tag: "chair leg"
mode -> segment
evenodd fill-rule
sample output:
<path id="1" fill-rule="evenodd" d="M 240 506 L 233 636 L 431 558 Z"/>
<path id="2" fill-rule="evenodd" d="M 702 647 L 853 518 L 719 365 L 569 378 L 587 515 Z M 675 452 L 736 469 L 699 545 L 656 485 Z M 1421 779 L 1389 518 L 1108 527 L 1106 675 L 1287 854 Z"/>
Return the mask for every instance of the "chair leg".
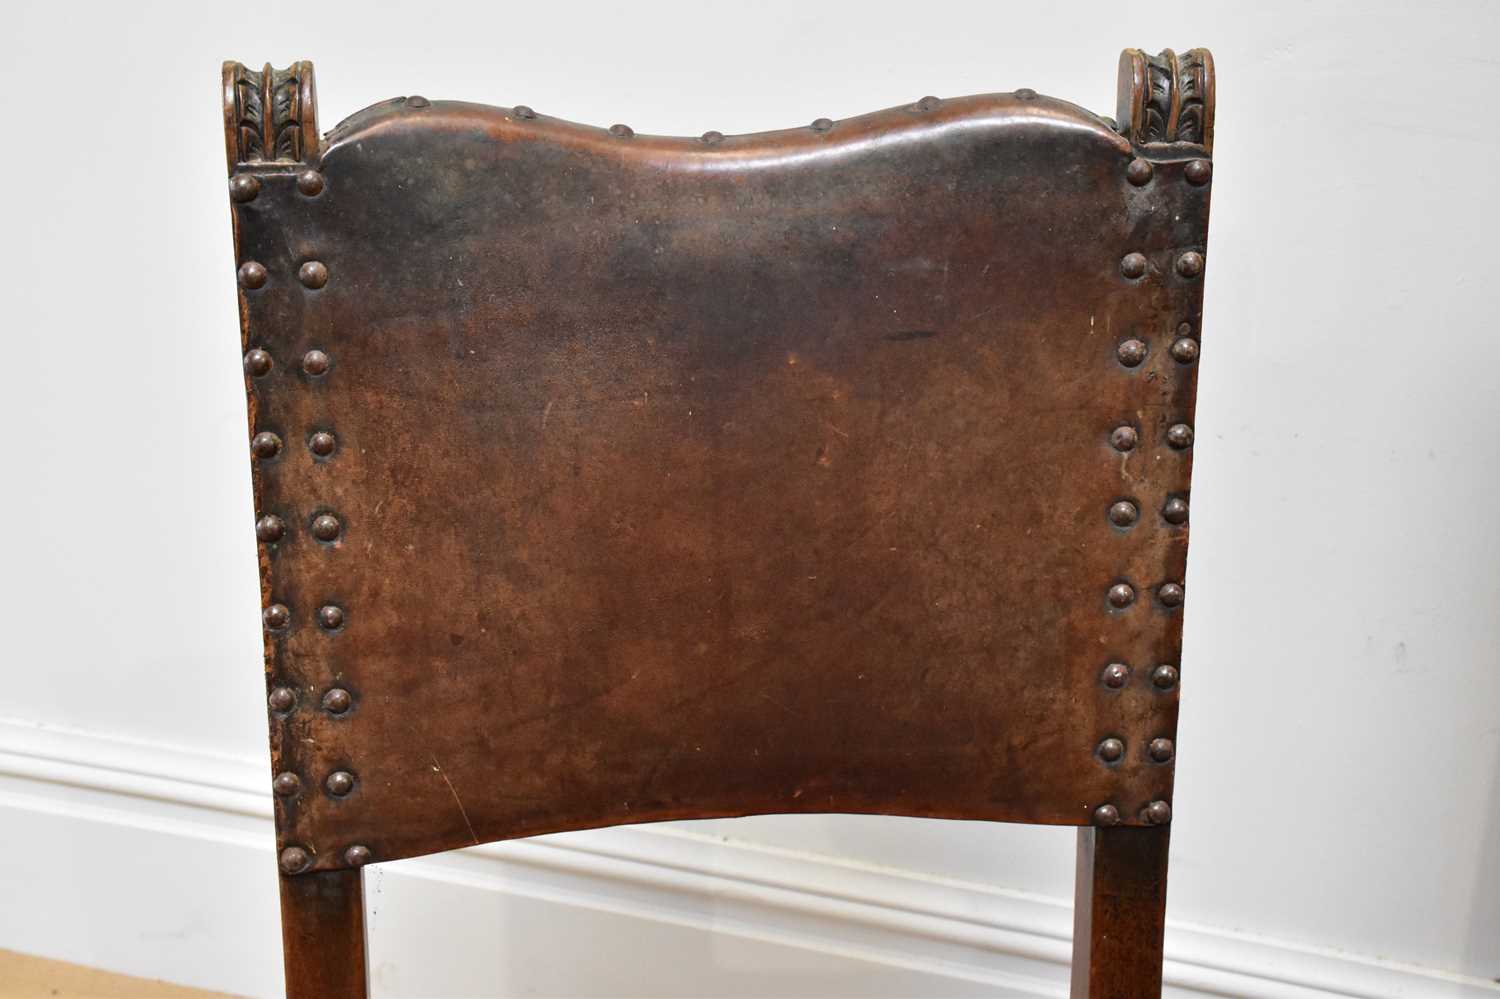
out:
<path id="1" fill-rule="evenodd" d="M 362 881 L 362 869 L 354 869 L 281 876 L 281 910 L 287 999 L 367 999 L 367 974 Z"/>
<path id="2" fill-rule="evenodd" d="M 1078 832 L 1071 999 L 1159 999 L 1161 993 L 1169 831 L 1169 826 L 1151 827 L 1080 828 Z"/>

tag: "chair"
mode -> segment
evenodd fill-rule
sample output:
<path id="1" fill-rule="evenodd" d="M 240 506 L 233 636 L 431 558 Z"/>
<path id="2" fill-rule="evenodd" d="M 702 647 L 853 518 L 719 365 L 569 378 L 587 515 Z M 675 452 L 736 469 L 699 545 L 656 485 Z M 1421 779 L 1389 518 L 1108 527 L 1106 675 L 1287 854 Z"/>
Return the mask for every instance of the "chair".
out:
<path id="1" fill-rule="evenodd" d="M 1078 826 L 1074 997 L 1159 996 L 1214 96 L 1209 52 L 1122 54 L 1117 121 L 1029 91 L 937 100 L 760 135 L 668 138 L 577 125 L 530 110 L 401 97 L 362 110 L 320 138 L 312 65 L 223 68 L 224 119 L 248 402 L 288 995 L 325 998 L 366 994 L 361 866 L 508 838 L 624 823 L 765 813 L 850 812 Z"/>

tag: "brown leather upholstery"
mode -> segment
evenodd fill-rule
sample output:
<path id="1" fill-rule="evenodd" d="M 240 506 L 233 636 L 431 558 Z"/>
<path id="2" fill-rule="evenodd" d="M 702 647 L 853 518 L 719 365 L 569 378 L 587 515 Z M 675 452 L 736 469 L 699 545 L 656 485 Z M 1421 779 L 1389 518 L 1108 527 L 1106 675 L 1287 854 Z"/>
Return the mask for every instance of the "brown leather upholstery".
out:
<path id="1" fill-rule="evenodd" d="M 529 111 L 404 97 L 362 110 L 319 141 L 310 63 L 258 74 L 226 64 L 226 115 L 267 626 L 266 658 L 282 869 L 291 877 L 517 836 L 626 822 L 770 812 L 862 812 L 1070 824 L 1160 825 L 1170 817 L 1195 380 L 1208 209 L 1213 77 L 1206 53 L 1122 58 L 1120 125 L 1031 91 L 922 102 L 847 120 L 745 137 L 661 138 L 575 125 Z"/>

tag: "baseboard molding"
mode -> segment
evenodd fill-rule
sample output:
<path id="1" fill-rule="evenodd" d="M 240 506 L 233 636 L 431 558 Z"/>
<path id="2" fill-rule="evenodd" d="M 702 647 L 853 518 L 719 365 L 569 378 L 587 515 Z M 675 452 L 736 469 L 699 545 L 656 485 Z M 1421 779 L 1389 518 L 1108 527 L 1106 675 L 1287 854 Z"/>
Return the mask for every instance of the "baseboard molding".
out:
<path id="1" fill-rule="evenodd" d="M 519 897 L 694 932 L 808 952 L 931 980 L 933 995 L 1065 996 L 1072 919 L 1068 902 L 705 835 L 671 826 L 634 826 L 494 844 L 372 869 L 371 878 L 398 877 Z M 270 870 L 271 802 L 262 763 L 0 719 L 0 808 L 104 829 L 129 827 L 138 836 L 159 835 L 265 854 L 265 870 Z M 1169 995 L 1286 999 L 1321 997 L 1496 997 L 1500 989 L 1492 983 L 1203 927 L 1172 924 L 1168 931 L 1166 975 Z M 114 968 L 175 980 L 171 968 Z M 12 844 L 43 857 L 50 844 Z M 190 980 L 186 984 L 232 989 L 234 983 Z M 211 966 L 187 978 L 211 977 Z M 0 939 L 0 947 L 17 947 L 18 941 Z M 383 917 L 372 914 L 372 935 Z M 78 954 L 49 953 L 69 960 Z"/>

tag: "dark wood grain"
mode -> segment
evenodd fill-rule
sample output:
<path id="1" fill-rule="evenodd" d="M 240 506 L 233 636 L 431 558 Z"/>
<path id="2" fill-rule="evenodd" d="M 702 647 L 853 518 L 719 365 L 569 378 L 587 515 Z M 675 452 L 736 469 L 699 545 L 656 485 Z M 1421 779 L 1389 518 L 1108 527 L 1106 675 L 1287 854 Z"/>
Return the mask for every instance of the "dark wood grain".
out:
<path id="1" fill-rule="evenodd" d="M 1157 999 L 1161 995 L 1163 946 L 1168 864 L 1169 826 L 1153 828 L 1085 828 L 1078 831 L 1077 868 L 1071 999 Z"/>
<path id="2" fill-rule="evenodd" d="M 364 999 L 367 988 L 367 966 L 361 868 L 280 877 L 283 946 L 288 999 Z"/>

